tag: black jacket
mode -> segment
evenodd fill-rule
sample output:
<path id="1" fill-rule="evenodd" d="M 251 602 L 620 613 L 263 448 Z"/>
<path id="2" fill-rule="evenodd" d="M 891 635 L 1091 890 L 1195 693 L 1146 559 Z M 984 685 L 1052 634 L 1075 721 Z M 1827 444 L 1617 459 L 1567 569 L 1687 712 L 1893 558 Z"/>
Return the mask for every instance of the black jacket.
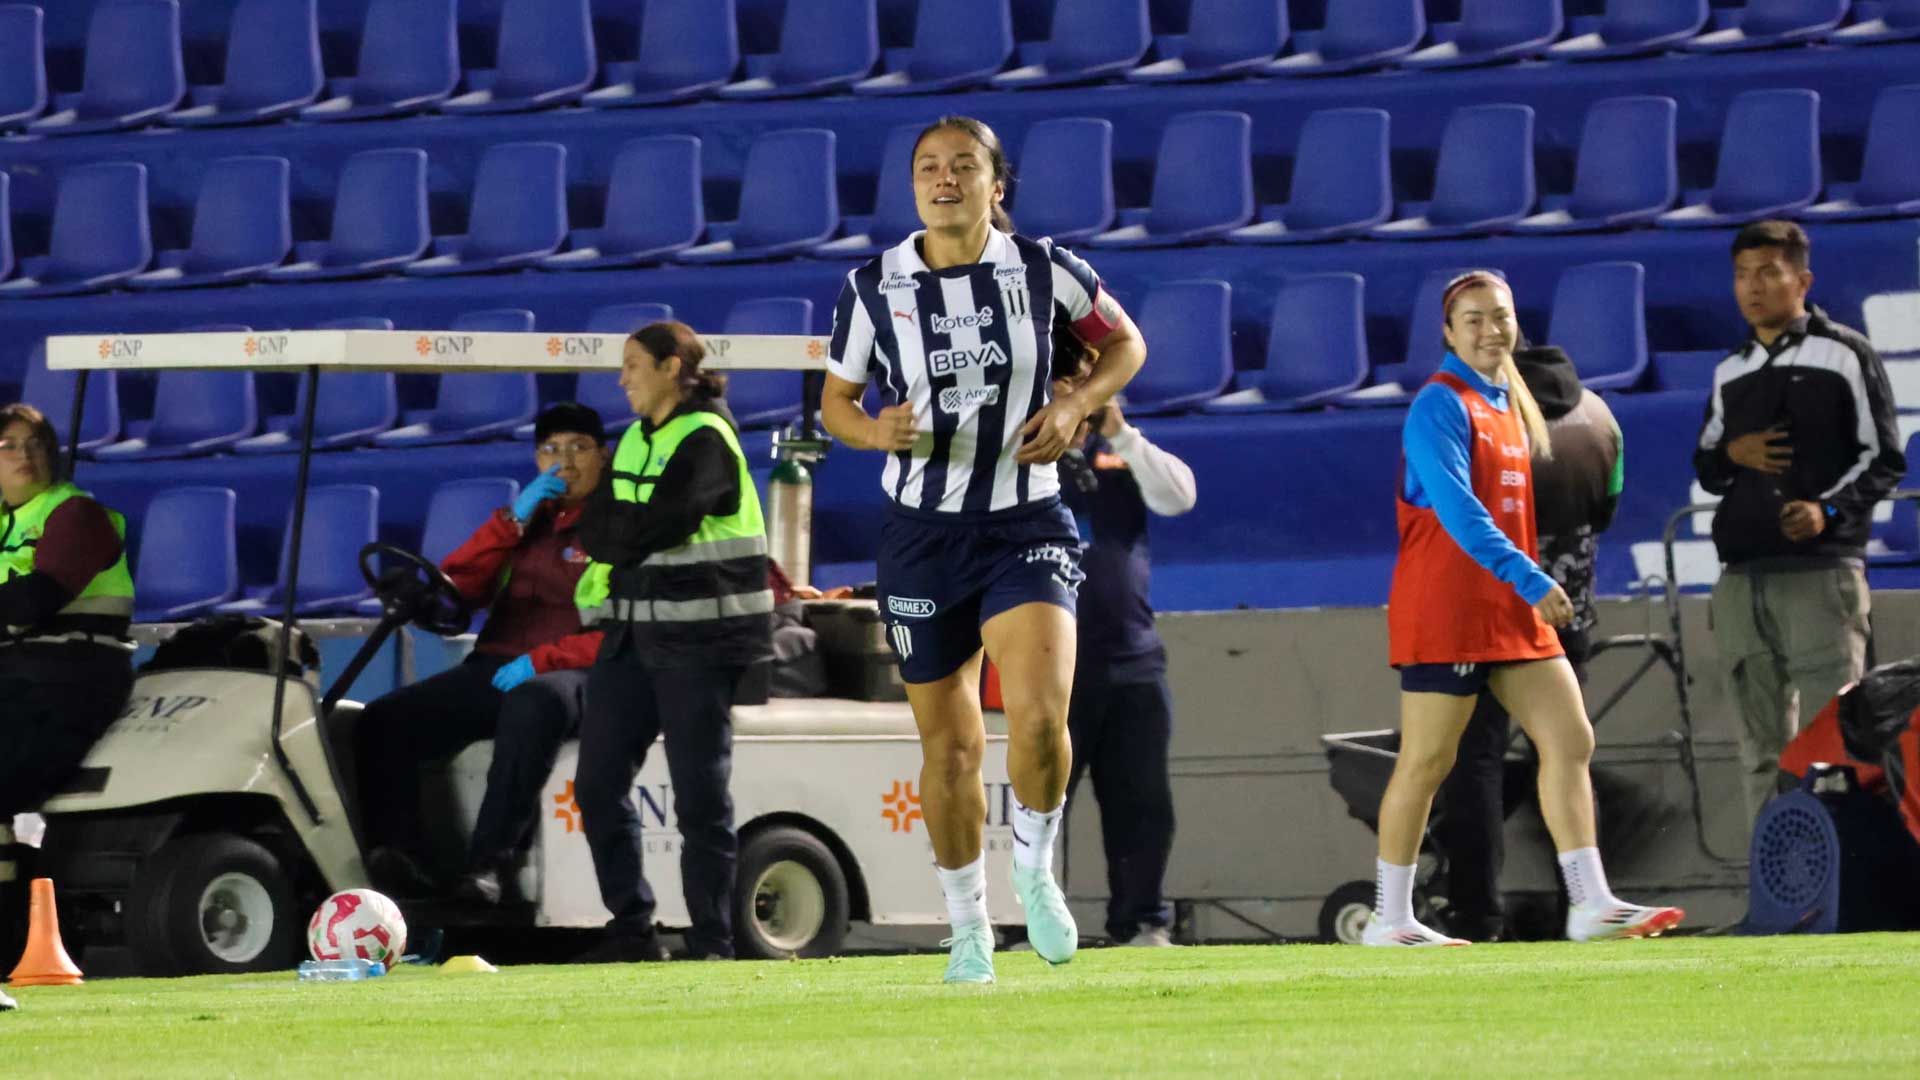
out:
<path id="1" fill-rule="evenodd" d="M 1514 354 L 1517 368 L 1547 422 L 1553 456 L 1531 460 L 1540 564 L 1568 594 L 1576 612 L 1566 631 L 1585 631 L 1595 623 L 1594 584 L 1597 549 L 1596 536 L 1612 523 L 1621 492 L 1622 435 L 1604 399 L 1583 387 L 1570 360 L 1560 348 L 1548 346 L 1523 349 Z"/>
<path id="2" fill-rule="evenodd" d="M 1705 491 L 1724 496 L 1714 516 L 1713 535 L 1720 559 L 1729 566 L 1799 560 L 1861 559 L 1869 536 L 1874 505 L 1896 486 L 1906 469 L 1885 369 L 1865 337 L 1828 319 L 1821 310 L 1811 307 L 1804 323 L 1788 329 L 1768 348 L 1752 337 L 1719 364 L 1694 460 L 1695 471 Z M 1738 466 L 1728 457 L 1727 446 L 1734 438 L 1778 425 L 1787 431 L 1794 458 L 1786 471 L 1772 476 Z M 1795 500 L 1815 501 L 1824 507 L 1828 521 L 1821 535 L 1799 543 L 1787 541 L 1777 519 L 1782 505 Z"/>

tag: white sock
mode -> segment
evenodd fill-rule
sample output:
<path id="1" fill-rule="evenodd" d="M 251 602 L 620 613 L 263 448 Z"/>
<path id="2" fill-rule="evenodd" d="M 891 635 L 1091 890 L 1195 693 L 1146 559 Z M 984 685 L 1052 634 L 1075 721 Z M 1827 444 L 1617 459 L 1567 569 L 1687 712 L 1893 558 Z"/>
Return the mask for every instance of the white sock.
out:
<path id="1" fill-rule="evenodd" d="M 970 863 L 957 869 L 949 869 L 935 865 L 948 910 L 950 924 L 955 928 L 974 923 L 987 922 L 988 914 L 985 898 L 985 858 L 984 852 Z"/>
<path id="2" fill-rule="evenodd" d="M 1064 801 L 1052 810 L 1044 813 L 1030 809 L 1015 799 L 1011 814 L 1014 839 L 1013 858 L 1016 865 L 1030 869 L 1051 869 L 1054 844 L 1063 814 Z"/>
<path id="3" fill-rule="evenodd" d="M 1374 907 L 1374 917 L 1389 926 L 1397 926 L 1413 922 L 1412 896 L 1415 865 L 1400 866 L 1376 858 L 1376 901 Z"/>
<path id="4" fill-rule="evenodd" d="M 1558 859 L 1571 905 L 1616 905 L 1620 902 L 1611 892 L 1597 847 L 1590 846 L 1559 853 Z"/>

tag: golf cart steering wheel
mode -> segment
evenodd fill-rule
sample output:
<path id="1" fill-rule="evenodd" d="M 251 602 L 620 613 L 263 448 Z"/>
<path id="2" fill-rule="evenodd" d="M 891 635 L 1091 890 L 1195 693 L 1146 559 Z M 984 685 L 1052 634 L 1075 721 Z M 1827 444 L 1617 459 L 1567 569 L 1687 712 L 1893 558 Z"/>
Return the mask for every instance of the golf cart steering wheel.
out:
<path id="1" fill-rule="evenodd" d="M 375 542 L 364 546 L 359 553 L 359 567 L 365 581 L 373 589 L 387 616 L 398 621 L 411 622 L 425 631 L 444 636 L 467 633 L 472 615 L 471 607 L 444 572 L 420 555 L 389 543 Z M 378 569 L 374 557 L 379 556 Z"/>

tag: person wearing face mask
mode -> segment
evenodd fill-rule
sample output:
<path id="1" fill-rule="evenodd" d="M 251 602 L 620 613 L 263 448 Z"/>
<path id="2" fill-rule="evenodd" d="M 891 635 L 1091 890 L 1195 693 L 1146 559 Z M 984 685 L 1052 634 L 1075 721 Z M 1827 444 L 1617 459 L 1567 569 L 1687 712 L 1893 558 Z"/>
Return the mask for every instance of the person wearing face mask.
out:
<path id="1" fill-rule="evenodd" d="M 1435 792 L 1447 776 L 1480 692 L 1488 689 L 1531 738 L 1539 753 L 1538 793 L 1571 902 L 1565 932 L 1575 942 L 1657 935 L 1680 924 L 1681 909 L 1628 904 L 1612 894 L 1599 856 L 1589 764 L 1594 742 L 1578 683 L 1553 628 L 1571 621 L 1575 607 L 1565 591 L 1537 564 L 1532 459 L 1552 454 L 1546 422 L 1514 363 L 1519 334 L 1512 292 L 1496 274 L 1478 270 L 1451 281 L 1441 300 L 1448 356 L 1411 405 L 1403 432 L 1403 469 L 1395 492 L 1400 543 L 1388 605 L 1390 660 L 1401 679 L 1401 743 L 1380 809 L 1375 908 L 1362 940 L 1373 946 L 1465 945 L 1422 924 L 1411 906 L 1415 863 Z"/>
<path id="2" fill-rule="evenodd" d="M 441 885 L 422 863 L 426 847 L 421 816 L 419 766 L 425 761 L 444 758 L 481 739 L 494 739 L 494 752 L 463 875 L 454 888 L 459 898 L 488 905 L 500 903 L 532 836 L 539 796 L 562 742 L 576 730 L 585 708 L 587 676 L 602 635 L 583 627 L 572 597 L 589 562 L 576 537 L 586 497 L 599 485 L 606 463 L 603 422 L 591 407 L 567 402 L 549 407 L 535 421 L 534 454 L 538 474 L 509 506 L 497 510 L 441 567 L 469 603 L 489 605 L 488 618 L 469 657 L 455 668 L 372 701 L 355 724 L 355 757 L 369 870 L 377 886 L 403 896 L 437 895 Z"/>

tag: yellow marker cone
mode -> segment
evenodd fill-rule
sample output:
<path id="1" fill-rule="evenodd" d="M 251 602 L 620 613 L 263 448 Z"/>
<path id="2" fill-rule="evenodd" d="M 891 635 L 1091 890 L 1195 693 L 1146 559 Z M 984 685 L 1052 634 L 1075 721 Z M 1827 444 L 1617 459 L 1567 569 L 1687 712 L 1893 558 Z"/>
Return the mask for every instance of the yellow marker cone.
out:
<path id="1" fill-rule="evenodd" d="M 498 968 L 477 955 L 462 955 L 450 958 L 442 964 L 440 970 L 444 973 L 497 973 Z"/>

